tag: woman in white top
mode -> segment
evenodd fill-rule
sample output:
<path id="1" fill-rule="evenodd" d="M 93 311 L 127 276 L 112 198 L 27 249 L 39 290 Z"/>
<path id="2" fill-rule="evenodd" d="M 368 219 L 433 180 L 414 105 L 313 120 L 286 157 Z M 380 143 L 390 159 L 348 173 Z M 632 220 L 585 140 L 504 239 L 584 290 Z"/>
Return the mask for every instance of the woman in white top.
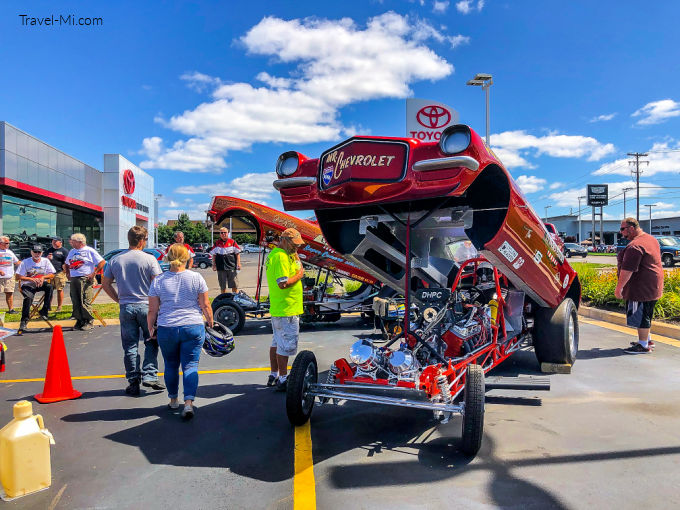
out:
<path id="1" fill-rule="evenodd" d="M 188 250 L 181 244 L 174 244 L 169 249 L 167 257 L 170 262 L 170 270 L 155 278 L 152 283 L 149 292 L 149 303 L 148 324 L 150 333 L 157 327 L 156 333 L 165 364 L 165 381 L 170 399 L 169 408 L 176 410 L 179 406 L 178 395 L 180 363 L 183 373 L 184 405 L 182 417 L 190 420 L 194 415 L 193 403 L 198 385 L 198 363 L 205 336 L 204 318 L 210 328 L 213 324 L 213 316 L 208 297 L 208 285 L 199 273 L 186 270 L 186 263 L 189 258 Z"/>

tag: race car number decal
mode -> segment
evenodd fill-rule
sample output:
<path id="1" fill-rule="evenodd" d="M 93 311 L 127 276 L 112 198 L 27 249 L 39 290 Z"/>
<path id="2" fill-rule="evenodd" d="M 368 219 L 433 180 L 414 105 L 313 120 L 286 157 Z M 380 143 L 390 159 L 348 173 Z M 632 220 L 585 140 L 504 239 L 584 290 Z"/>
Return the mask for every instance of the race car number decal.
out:
<path id="1" fill-rule="evenodd" d="M 518 254 L 514 248 L 506 241 L 500 246 L 499 251 L 509 262 L 513 262 L 517 258 Z"/>

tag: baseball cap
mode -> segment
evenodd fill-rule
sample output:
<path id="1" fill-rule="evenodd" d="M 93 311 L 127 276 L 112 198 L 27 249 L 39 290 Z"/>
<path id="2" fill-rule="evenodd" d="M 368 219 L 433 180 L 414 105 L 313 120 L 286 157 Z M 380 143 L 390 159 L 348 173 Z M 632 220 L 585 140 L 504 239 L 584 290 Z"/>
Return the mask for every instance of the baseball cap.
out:
<path id="1" fill-rule="evenodd" d="M 55 236 L 51 238 L 52 240 L 56 241 L 63 242 L 63 239 L 62 238 L 58 236 Z"/>
<path id="2" fill-rule="evenodd" d="M 43 252 L 43 246 L 39 244 L 37 244 L 32 246 L 31 251 L 36 252 Z"/>
<path id="3" fill-rule="evenodd" d="M 288 228 L 281 234 L 281 238 L 287 238 L 295 244 L 300 245 L 305 244 L 302 238 L 300 232 L 293 228 Z"/>

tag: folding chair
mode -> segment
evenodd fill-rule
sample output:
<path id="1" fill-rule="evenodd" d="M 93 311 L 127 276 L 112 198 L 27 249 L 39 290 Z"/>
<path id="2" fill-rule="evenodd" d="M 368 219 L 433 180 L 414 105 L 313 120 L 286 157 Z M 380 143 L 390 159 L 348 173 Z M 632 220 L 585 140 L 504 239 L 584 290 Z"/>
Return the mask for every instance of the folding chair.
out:
<path id="1" fill-rule="evenodd" d="M 39 316 L 40 310 L 44 304 L 45 296 L 44 291 L 41 296 L 36 303 L 35 299 L 31 305 L 31 310 L 29 316 L 29 321 Z M 55 328 L 54 327 L 51 322 L 47 319 L 41 319 L 48 324 L 51 329 Z"/>
<path id="2" fill-rule="evenodd" d="M 97 297 L 103 288 L 103 284 L 95 284 L 92 289 L 97 289 L 91 301 L 92 307 L 92 313 L 103 326 L 107 326 L 107 324 L 98 311 L 94 307 L 94 303 Z M 102 271 L 97 274 L 103 274 L 103 269 Z"/>

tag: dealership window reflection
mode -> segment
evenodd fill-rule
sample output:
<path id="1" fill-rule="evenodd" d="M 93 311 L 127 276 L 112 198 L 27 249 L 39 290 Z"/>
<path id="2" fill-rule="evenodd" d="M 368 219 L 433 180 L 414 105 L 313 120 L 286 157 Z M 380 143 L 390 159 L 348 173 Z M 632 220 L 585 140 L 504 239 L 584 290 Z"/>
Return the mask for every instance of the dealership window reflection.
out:
<path id="1" fill-rule="evenodd" d="M 28 256 L 30 244 L 36 242 L 48 243 L 50 238 L 57 235 L 63 238 L 68 238 L 72 234 L 78 232 L 83 233 L 86 237 L 89 245 L 94 245 L 95 239 L 98 245 L 101 238 L 101 219 L 91 213 L 68 209 L 23 198 L 8 195 L 4 195 L 2 199 L 2 206 L 3 234 L 10 237 L 13 248 L 19 249 L 23 255 Z"/>

